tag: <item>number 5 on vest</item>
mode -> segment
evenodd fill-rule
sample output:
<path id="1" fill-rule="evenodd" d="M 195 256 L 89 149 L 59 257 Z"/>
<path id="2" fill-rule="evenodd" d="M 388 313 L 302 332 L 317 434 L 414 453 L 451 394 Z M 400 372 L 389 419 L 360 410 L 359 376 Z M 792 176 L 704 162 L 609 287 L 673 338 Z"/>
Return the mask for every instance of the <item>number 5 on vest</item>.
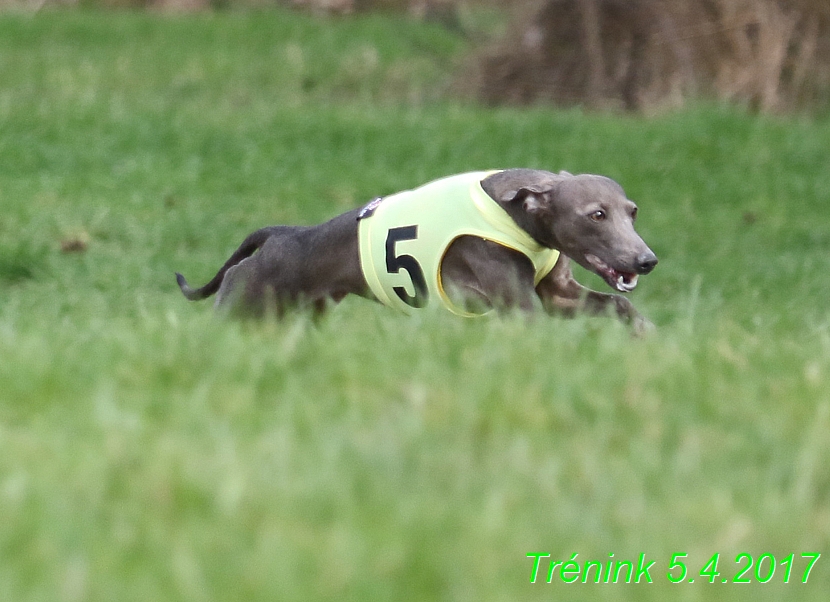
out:
<path id="1" fill-rule="evenodd" d="M 385 245 L 386 255 L 386 267 L 388 273 L 397 274 L 402 269 L 407 271 L 411 279 L 415 293 L 414 296 L 409 294 L 403 286 L 392 287 L 394 291 L 402 301 L 411 306 L 417 308 L 423 307 L 427 304 L 428 296 L 428 290 L 423 271 L 419 263 L 413 256 L 406 254 L 396 255 L 395 247 L 397 242 L 417 239 L 417 225 L 389 229 Z"/>

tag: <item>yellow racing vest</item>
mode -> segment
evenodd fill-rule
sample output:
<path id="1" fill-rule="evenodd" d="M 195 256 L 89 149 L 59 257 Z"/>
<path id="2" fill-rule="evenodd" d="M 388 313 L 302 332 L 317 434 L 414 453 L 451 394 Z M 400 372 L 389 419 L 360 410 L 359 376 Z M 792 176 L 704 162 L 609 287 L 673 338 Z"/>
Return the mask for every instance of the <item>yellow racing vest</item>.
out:
<path id="1" fill-rule="evenodd" d="M 527 232 L 520 228 L 504 209 L 483 190 L 480 182 L 497 171 L 467 173 L 442 178 L 415 189 L 376 199 L 363 208 L 359 214 L 359 246 L 362 271 L 373 294 L 384 304 L 410 314 L 421 308 L 442 306 L 459 316 L 472 317 L 477 315 L 453 304 L 445 292 L 441 277 L 441 265 L 446 252 L 452 242 L 460 236 L 476 236 L 521 252 L 531 260 L 536 270 L 535 284 L 551 271 L 559 256 L 558 251 L 541 246 Z"/>

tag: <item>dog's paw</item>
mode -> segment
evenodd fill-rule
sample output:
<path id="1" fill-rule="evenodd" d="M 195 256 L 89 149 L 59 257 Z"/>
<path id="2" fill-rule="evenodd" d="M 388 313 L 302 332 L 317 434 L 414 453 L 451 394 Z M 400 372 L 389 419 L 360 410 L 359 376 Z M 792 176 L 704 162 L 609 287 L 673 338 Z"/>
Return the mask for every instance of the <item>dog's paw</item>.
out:
<path id="1" fill-rule="evenodd" d="M 632 336 L 638 338 L 642 338 L 647 336 L 656 330 L 656 326 L 648 319 L 639 315 L 633 319 L 631 324 L 632 328 Z"/>

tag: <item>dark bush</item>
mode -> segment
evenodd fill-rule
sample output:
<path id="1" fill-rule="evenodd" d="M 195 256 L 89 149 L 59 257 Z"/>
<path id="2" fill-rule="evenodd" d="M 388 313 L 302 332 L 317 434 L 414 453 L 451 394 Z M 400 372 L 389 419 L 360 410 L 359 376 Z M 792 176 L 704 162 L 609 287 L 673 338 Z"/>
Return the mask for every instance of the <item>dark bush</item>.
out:
<path id="1" fill-rule="evenodd" d="M 458 82 L 461 89 L 489 103 L 530 103 L 545 102 L 642 110 L 682 104 L 686 98 L 706 96 L 741 102 L 764 112 L 827 104 L 830 87 L 830 3 L 822 0 L 547 0 L 542 2 L 518 3 L 508 37 L 477 54 Z"/>

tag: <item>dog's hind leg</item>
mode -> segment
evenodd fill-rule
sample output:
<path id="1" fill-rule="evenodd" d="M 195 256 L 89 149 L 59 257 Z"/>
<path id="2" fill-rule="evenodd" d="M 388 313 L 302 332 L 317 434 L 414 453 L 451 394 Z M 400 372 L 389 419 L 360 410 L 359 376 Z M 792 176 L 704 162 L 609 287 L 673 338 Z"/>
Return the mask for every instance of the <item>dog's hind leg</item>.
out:
<path id="1" fill-rule="evenodd" d="M 227 272 L 242 261 L 249 257 L 261 247 L 267 239 L 279 230 L 280 226 L 271 226 L 256 231 L 249 235 L 219 270 L 212 280 L 200 288 L 194 289 L 190 287 L 182 274 L 176 273 L 177 282 L 184 296 L 190 300 L 199 300 L 207 298 L 217 292 L 222 284 Z"/>
<path id="2" fill-rule="evenodd" d="M 214 307 L 219 315 L 241 318 L 262 318 L 270 315 L 275 318 L 282 317 L 288 300 L 281 292 L 282 288 L 281 283 L 266 277 L 263 271 L 262 258 L 258 255 L 244 259 L 238 264 L 229 268 L 217 292 Z"/>

